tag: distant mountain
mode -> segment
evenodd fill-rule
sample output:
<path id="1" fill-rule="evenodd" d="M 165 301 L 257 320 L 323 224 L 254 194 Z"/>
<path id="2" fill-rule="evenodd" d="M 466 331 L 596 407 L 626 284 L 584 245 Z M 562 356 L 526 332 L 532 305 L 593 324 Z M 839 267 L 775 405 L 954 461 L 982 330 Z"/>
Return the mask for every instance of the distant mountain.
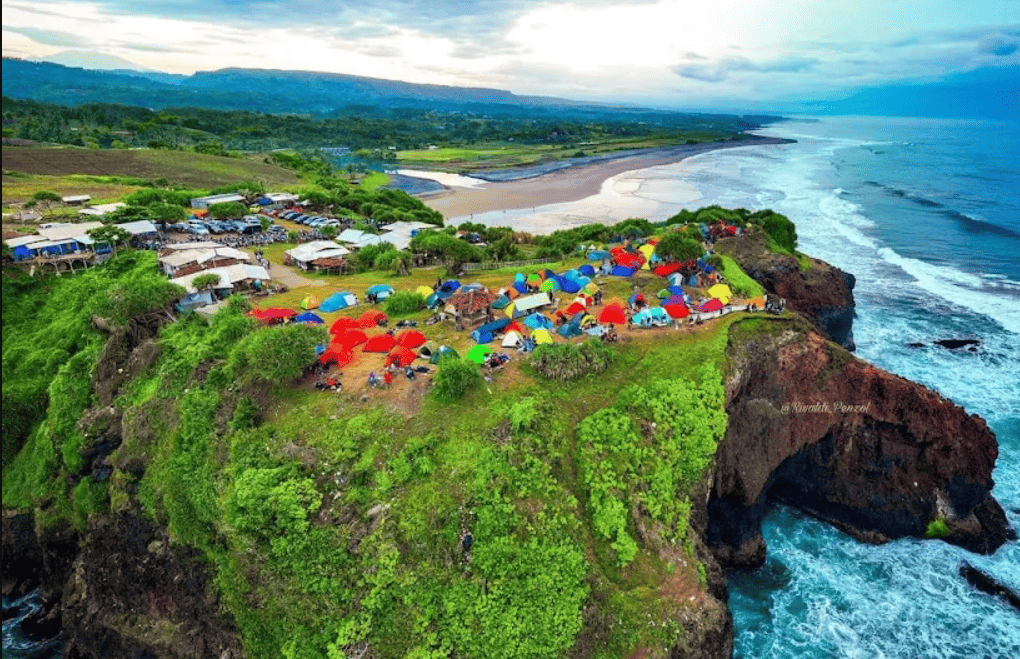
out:
<path id="1" fill-rule="evenodd" d="M 470 105 L 534 107 L 590 106 L 594 105 L 555 98 L 519 96 L 505 90 L 420 84 L 330 73 L 229 68 L 215 71 L 202 71 L 190 76 L 131 71 L 100 71 L 4 57 L 2 88 L 5 96 L 72 105 L 96 102 L 110 102 L 154 108 L 188 106 L 222 109 L 252 109 L 272 113 L 295 113 L 325 116 L 347 106 L 364 105 L 383 107 L 434 107 L 438 109 L 454 109 Z"/>
<path id="2" fill-rule="evenodd" d="M 58 64 L 65 66 L 95 70 L 114 71 L 151 71 L 128 60 L 112 55 L 92 51 L 66 50 L 41 58 L 41 61 Z"/>
<path id="3" fill-rule="evenodd" d="M 805 102 L 801 111 L 830 115 L 839 114 L 959 118 L 1020 119 L 1020 77 L 1015 69 L 999 68 L 985 68 L 940 79 L 893 84 L 857 90 L 844 97 L 831 100 Z"/>

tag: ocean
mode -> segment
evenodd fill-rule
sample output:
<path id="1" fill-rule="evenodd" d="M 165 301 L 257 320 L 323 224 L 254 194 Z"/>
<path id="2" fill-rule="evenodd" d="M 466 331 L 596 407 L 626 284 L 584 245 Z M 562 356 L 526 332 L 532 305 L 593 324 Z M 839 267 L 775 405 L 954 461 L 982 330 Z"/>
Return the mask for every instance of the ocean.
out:
<path id="1" fill-rule="evenodd" d="M 711 204 L 752 209 L 772 208 L 796 221 L 800 249 L 856 275 L 857 317 L 853 328 L 859 356 L 875 365 L 931 387 L 988 422 L 1001 444 L 993 491 L 1014 528 L 1020 526 L 1020 166 L 1015 154 L 1020 144 L 1020 124 L 866 117 L 798 119 L 769 125 L 761 134 L 797 139 L 797 144 L 713 152 L 647 173 L 645 189 L 668 206 L 668 181 L 675 176 L 689 209 Z M 903 540 L 880 546 L 862 544 L 827 525 L 780 506 L 769 514 L 763 527 L 769 555 L 762 570 L 732 575 L 729 600 L 736 627 L 737 658 L 1020 658 L 1020 613 L 1000 601 L 973 590 L 957 573 L 964 559 L 1020 591 L 1020 547 L 1014 541 L 986 558 L 937 541 Z M 972 338 L 981 341 L 974 352 L 931 346 L 933 339 Z"/>

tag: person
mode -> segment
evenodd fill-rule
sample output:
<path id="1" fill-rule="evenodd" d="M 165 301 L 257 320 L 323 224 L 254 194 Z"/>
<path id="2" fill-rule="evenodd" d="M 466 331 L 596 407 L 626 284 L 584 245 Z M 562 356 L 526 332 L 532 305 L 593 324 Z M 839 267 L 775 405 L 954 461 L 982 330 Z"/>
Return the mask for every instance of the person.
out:
<path id="1" fill-rule="evenodd" d="M 384 382 L 387 389 L 392 385 L 393 381 L 393 376 L 391 370 L 387 370 L 384 375 Z"/>
<path id="2" fill-rule="evenodd" d="M 374 371 L 371 371 L 368 378 L 368 382 L 371 388 L 376 388 L 378 384 L 378 379 Z"/>
<path id="3" fill-rule="evenodd" d="M 405 375 L 407 379 L 412 380 L 416 378 L 415 373 L 413 369 L 409 366 L 405 368 Z"/>

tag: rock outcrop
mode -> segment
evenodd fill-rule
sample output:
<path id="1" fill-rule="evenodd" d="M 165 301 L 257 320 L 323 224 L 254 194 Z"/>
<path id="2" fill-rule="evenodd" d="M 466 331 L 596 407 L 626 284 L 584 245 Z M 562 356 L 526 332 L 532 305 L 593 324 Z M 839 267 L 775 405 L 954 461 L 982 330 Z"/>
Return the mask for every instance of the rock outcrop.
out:
<path id="1" fill-rule="evenodd" d="M 763 233 L 753 232 L 742 236 L 720 240 L 715 247 L 717 252 L 731 257 L 751 277 L 757 281 L 770 293 L 785 299 L 789 308 L 802 314 L 822 333 L 848 350 L 855 350 L 852 328 L 855 311 L 853 291 L 856 281 L 854 276 L 822 261 L 804 256 L 800 259 L 770 251 Z M 810 264 L 810 268 L 802 268 L 801 263 Z"/>
<path id="2" fill-rule="evenodd" d="M 763 563 L 765 548 L 759 525 L 770 503 L 782 501 L 831 523 L 862 540 L 877 543 L 900 537 L 933 535 L 976 552 L 991 553 L 1011 534 L 1002 509 L 991 496 L 993 467 L 998 454 L 997 441 L 985 422 L 929 389 L 869 365 L 822 336 L 797 317 L 744 321 L 731 331 L 730 356 L 732 369 L 727 382 L 728 430 L 718 449 L 709 506 L 708 541 L 719 560 L 727 566 L 752 567 Z"/>

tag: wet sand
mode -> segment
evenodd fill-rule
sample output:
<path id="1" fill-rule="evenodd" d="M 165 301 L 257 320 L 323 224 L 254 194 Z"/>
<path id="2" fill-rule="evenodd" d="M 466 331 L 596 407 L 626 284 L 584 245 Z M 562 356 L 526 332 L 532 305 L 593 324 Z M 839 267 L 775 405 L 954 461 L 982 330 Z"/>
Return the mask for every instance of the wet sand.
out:
<path id="1" fill-rule="evenodd" d="M 422 197 L 423 202 L 449 219 L 469 217 L 473 215 L 495 211 L 526 209 L 581 200 L 599 194 L 605 181 L 630 171 L 674 163 L 695 155 L 721 149 L 770 144 L 785 144 L 791 141 L 774 138 L 754 137 L 738 142 L 700 144 L 648 150 L 635 154 L 630 154 L 596 163 L 573 166 L 526 178 L 501 182 L 484 182 L 471 188 L 445 186 L 444 191 Z"/>

